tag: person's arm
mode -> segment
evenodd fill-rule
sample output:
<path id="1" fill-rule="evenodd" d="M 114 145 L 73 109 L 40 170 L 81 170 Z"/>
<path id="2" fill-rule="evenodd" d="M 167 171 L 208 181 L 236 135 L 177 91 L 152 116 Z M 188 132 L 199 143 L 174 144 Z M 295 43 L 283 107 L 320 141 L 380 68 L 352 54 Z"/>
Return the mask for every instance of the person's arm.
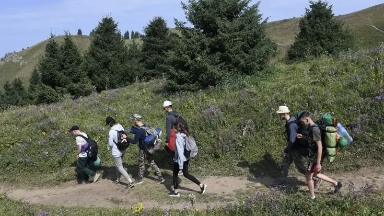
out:
<path id="1" fill-rule="evenodd" d="M 186 159 L 184 155 L 184 146 L 185 138 L 181 136 L 177 136 L 176 141 L 176 148 L 178 157 L 177 161 L 179 165 L 179 169 L 182 170 L 183 168 L 183 164 L 185 160 L 186 162 Z"/>
<path id="2" fill-rule="evenodd" d="M 169 143 L 170 136 L 172 128 L 171 115 L 167 115 L 166 118 L 166 136 L 165 143 Z"/>
<path id="3" fill-rule="evenodd" d="M 114 144 L 114 139 L 113 132 L 115 132 L 117 135 L 117 132 L 115 131 L 110 130 L 112 131 L 109 132 L 108 139 L 108 145 L 112 148 Z"/>
<path id="4" fill-rule="evenodd" d="M 293 123 L 292 122 L 289 126 L 288 131 L 288 144 L 284 151 L 284 153 L 289 153 L 292 148 L 296 140 L 296 134 L 297 128 L 297 124 Z"/>
<path id="5" fill-rule="evenodd" d="M 317 150 L 317 159 L 316 163 L 319 165 L 321 164 L 321 160 L 323 148 L 321 140 L 317 141 L 316 140 Z"/>
<path id="6" fill-rule="evenodd" d="M 81 153 L 82 147 L 81 145 L 78 145 L 77 154 L 77 156 Z"/>
<path id="7" fill-rule="evenodd" d="M 139 129 L 135 134 L 134 138 L 132 139 L 129 137 L 125 138 L 128 140 L 126 141 L 132 144 L 137 144 L 139 140 L 144 134 L 145 137 L 145 130 L 143 129 Z"/>

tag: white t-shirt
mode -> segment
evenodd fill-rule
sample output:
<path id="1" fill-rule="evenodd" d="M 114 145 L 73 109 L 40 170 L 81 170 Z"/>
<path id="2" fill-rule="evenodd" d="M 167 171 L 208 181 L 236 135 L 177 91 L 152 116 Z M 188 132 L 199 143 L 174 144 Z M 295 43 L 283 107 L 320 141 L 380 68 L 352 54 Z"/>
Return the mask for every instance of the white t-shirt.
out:
<path id="1" fill-rule="evenodd" d="M 84 138 L 80 136 L 76 136 L 76 142 L 77 146 L 86 144 L 87 142 Z M 79 155 L 79 157 L 87 157 L 87 152 L 81 152 Z M 83 132 L 80 134 L 88 138 L 87 134 Z"/>

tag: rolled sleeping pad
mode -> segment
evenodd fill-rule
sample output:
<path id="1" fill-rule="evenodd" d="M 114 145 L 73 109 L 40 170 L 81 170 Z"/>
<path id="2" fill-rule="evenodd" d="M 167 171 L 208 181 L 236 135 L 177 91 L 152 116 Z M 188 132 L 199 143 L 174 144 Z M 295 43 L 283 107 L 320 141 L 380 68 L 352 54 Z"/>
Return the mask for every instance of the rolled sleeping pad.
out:
<path id="1" fill-rule="evenodd" d="M 329 161 L 329 162 L 333 162 L 336 156 L 337 152 L 336 145 L 337 147 L 337 128 L 336 128 L 332 126 L 327 126 L 326 128 L 324 141 L 326 145 L 327 156 Z"/>

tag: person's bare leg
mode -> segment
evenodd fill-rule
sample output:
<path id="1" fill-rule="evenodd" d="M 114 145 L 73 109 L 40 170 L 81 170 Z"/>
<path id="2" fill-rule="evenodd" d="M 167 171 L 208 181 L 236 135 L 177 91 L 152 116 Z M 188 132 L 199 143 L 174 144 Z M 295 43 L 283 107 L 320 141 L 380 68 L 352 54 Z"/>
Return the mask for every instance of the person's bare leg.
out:
<path id="1" fill-rule="evenodd" d="M 335 181 L 327 176 L 323 174 L 320 173 L 315 176 L 325 181 L 334 184 L 332 185 L 337 185 L 337 181 Z"/>
<path id="2" fill-rule="evenodd" d="M 306 173 L 306 175 L 307 185 L 312 199 L 314 199 L 315 198 L 314 187 L 313 173 Z"/>

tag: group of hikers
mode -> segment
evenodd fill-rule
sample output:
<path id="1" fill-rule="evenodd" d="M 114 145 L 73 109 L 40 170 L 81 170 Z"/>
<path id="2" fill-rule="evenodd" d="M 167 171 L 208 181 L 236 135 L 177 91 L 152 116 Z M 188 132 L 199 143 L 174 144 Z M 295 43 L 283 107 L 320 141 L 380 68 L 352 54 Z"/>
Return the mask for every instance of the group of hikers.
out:
<path id="1" fill-rule="evenodd" d="M 282 164 L 281 168 L 282 180 L 275 185 L 285 185 L 288 175 L 288 171 L 291 164 L 294 163 L 299 172 L 306 176 L 307 185 L 309 190 L 311 199 L 315 199 L 315 189 L 320 185 L 323 180 L 330 183 L 334 186 L 334 193 L 338 192 L 342 187 L 342 183 L 340 181 L 336 181 L 321 173 L 324 160 L 328 158 L 331 163 L 337 154 L 339 148 L 344 147 L 349 144 L 353 140 L 343 126 L 334 118 L 328 113 L 323 115 L 319 121 L 314 121 L 311 113 L 304 111 L 299 111 L 296 116 L 291 116 L 289 108 L 286 106 L 279 106 L 277 113 L 282 120 L 286 121 L 285 128 L 287 146 L 282 153 Z M 308 157 L 308 165 L 304 166 L 304 158 Z"/>
<path id="2" fill-rule="evenodd" d="M 127 179 L 128 183 L 127 188 L 131 188 L 135 186 L 143 183 L 143 178 L 145 171 L 145 159 L 156 173 L 158 178 L 156 182 L 160 184 L 165 182 L 161 172 L 154 160 L 154 154 L 159 148 L 161 144 L 160 136 L 162 130 L 158 128 L 153 128 L 143 122 L 142 116 L 138 114 L 134 114 L 128 118 L 135 125 L 129 130 L 125 130 L 123 126 L 110 116 L 105 119 L 106 124 L 110 127 L 108 135 L 108 143 L 116 168 L 116 178 L 115 183 L 119 184 L 121 175 Z M 180 197 L 178 190 L 181 179 L 177 176 L 182 175 L 199 186 L 202 194 L 206 191 L 207 185 L 201 182 L 188 172 L 190 158 L 197 154 L 197 146 L 189 132 L 188 124 L 172 107 L 172 102 L 168 101 L 164 101 L 163 108 L 166 113 L 166 138 L 164 147 L 170 155 L 170 160 L 173 160 L 173 189 L 168 195 L 172 197 Z M 99 163 L 100 159 L 97 154 L 98 150 L 97 143 L 93 140 L 76 125 L 73 125 L 69 130 L 76 138 L 78 164 L 77 168 L 78 176 L 83 184 L 89 183 L 89 178 L 93 176 L 93 182 L 97 182 L 100 177 L 100 173 L 94 171 L 90 168 L 92 164 Z M 134 181 L 123 166 L 123 157 L 127 149 L 130 144 L 138 144 L 139 150 L 138 155 L 139 171 Z M 133 139 L 128 136 L 129 133 L 135 134 Z"/>
<path id="3" fill-rule="evenodd" d="M 342 186 L 341 181 L 336 181 L 321 173 L 324 160 L 327 156 L 332 161 L 337 153 L 338 147 L 343 147 L 350 143 L 352 139 L 340 123 L 329 115 L 323 115 L 321 122 L 315 122 L 312 118 L 311 112 L 301 111 L 294 116 L 290 116 L 290 109 L 286 106 L 279 106 L 277 113 L 281 119 L 286 121 L 285 128 L 287 146 L 282 153 L 282 180 L 276 185 L 285 185 L 287 180 L 289 167 L 294 162 L 299 172 L 306 176 L 307 185 L 309 189 L 311 199 L 315 199 L 315 189 L 320 185 L 323 180 L 330 183 L 334 186 L 334 192 L 338 192 Z M 154 160 L 154 152 L 159 149 L 161 144 L 160 136 L 162 131 L 158 128 L 153 128 L 143 122 L 142 116 L 138 114 L 134 114 L 128 118 L 135 125 L 128 131 L 112 117 L 108 116 L 105 121 L 110 128 L 108 136 L 108 143 L 116 168 L 116 178 L 115 183 L 119 184 L 121 174 L 127 179 L 128 183 L 127 188 L 131 188 L 135 186 L 143 183 L 143 177 L 146 170 L 144 165 L 146 160 L 155 172 L 158 178 L 156 182 L 160 184 L 165 182 L 161 172 Z M 181 179 L 177 176 L 182 175 L 199 186 L 202 194 L 206 191 L 207 185 L 201 182 L 188 172 L 190 158 L 194 157 L 197 153 L 197 146 L 189 131 L 188 123 L 172 107 L 172 102 L 168 101 L 164 101 L 163 108 L 166 114 L 166 135 L 164 148 L 170 154 L 170 158 L 173 162 L 173 189 L 168 195 L 176 198 L 180 196 L 178 190 Z M 89 177 L 93 176 L 93 182 L 97 182 L 101 174 L 90 169 L 90 165 L 100 160 L 97 154 L 97 143 L 93 140 L 89 138 L 87 134 L 80 130 L 78 126 L 75 125 L 70 128 L 70 132 L 76 137 L 78 164 L 78 175 L 84 184 L 89 183 Z M 123 166 L 123 157 L 127 149 L 130 144 L 138 144 L 139 149 L 138 153 L 139 171 L 134 181 Z M 309 159 L 307 167 L 304 164 L 305 157 Z M 134 139 L 127 136 L 130 133 L 134 134 Z"/>

